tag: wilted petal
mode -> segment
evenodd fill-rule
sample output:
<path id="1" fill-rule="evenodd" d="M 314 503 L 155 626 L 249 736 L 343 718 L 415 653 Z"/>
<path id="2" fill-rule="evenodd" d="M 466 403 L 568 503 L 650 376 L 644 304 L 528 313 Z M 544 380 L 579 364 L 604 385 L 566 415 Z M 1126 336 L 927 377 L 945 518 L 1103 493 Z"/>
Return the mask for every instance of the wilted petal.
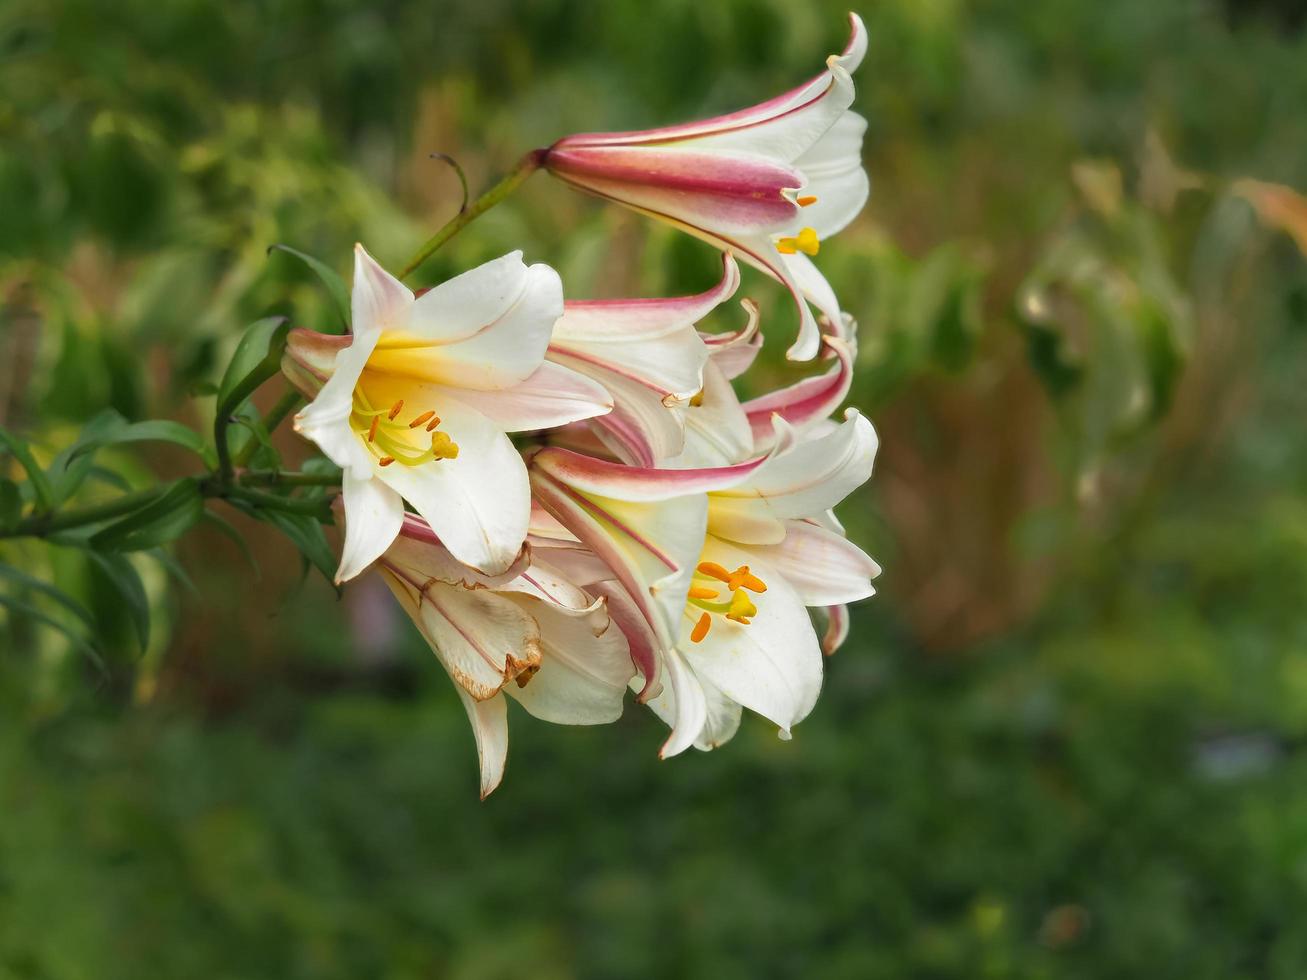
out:
<path id="1" fill-rule="evenodd" d="M 477 749 L 480 774 L 480 797 L 483 801 L 496 789 L 502 780 L 506 764 L 508 745 L 507 711 L 505 699 L 500 695 L 488 700 L 478 702 L 460 688 L 455 687 L 468 716 L 472 728 Z"/>

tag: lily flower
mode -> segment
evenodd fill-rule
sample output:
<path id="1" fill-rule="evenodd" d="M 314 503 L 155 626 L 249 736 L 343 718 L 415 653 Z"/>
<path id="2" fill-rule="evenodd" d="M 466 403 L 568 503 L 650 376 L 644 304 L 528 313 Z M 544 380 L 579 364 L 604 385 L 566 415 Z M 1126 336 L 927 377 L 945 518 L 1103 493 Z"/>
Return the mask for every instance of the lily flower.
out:
<path id="1" fill-rule="evenodd" d="M 554 427 L 608 412 L 613 402 L 600 384 L 545 358 L 551 332 L 564 307 L 558 274 L 545 264 L 524 265 L 520 251 L 498 258 L 417 296 L 377 264 L 360 245 L 356 246 L 352 313 L 353 333 L 343 337 L 293 330 L 283 364 L 287 376 L 314 400 L 295 417 L 295 428 L 342 468 L 345 538 L 337 582 L 356 576 L 387 549 L 400 531 L 406 500 L 433 528 L 447 549 L 462 563 L 492 574 L 508 569 L 523 545 L 530 512 L 529 487 L 523 461 L 505 433 Z"/>
<path id="2" fill-rule="evenodd" d="M 470 720 L 478 749 L 483 799 L 500 784 L 506 763 L 508 740 L 506 696 L 515 699 L 533 716 L 557 724 L 602 724 L 617 720 L 622 713 L 624 694 L 635 671 L 623 632 L 612 626 L 604 598 L 585 593 L 554 566 L 526 554 L 500 575 L 487 575 L 459 562 L 422 519 L 407 514 L 399 535 L 376 564 L 379 572 L 453 681 Z"/>
<path id="3" fill-rule="evenodd" d="M 820 329 L 808 303 L 815 305 L 834 330 L 842 321 L 837 298 L 810 258 L 817 255 L 821 242 L 845 228 L 865 205 L 870 185 L 860 157 L 866 120 L 849 110 L 855 94 L 851 74 L 863 60 L 867 45 L 863 21 L 851 13 L 851 37 L 843 53 L 828 58 L 826 70 L 801 87 L 751 108 L 703 121 L 645 131 L 581 134 L 564 137 L 544 152 L 542 164 L 556 176 L 582 190 L 665 221 L 734 254 L 781 282 L 795 298 L 800 318 L 799 336 L 787 356 L 804 361 L 818 354 Z"/>
<path id="4" fill-rule="evenodd" d="M 829 510 L 870 476 L 877 441 L 869 422 L 851 409 L 842 423 L 811 439 L 780 421 L 772 453 L 733 465 L 680 469 L 642 469 L 594 459 L 556 447 L 535 452 L 529 464 L 535 498 L 554 518 L 607 564 L 658 640 L 663 692 L 649 702 L 673 727 L 661 755 L 671 756 L 693 745 L 707 750 L 732 737 L 744 706 L 777 723 L 782 738 L 813 709 L 822 680 L 822 652 L 806 608 L 838 606 L 873 594 L 871 580 L 881 569 L 840 534 L 822 525 Z"/>
<path id="5" fill-rule="evenodd" d="M 648 299 L 568 300 L 555 326 L 546 356 L 549 361 L 590 378 L 611 393 L 614 410 L 587 422 L 607 450 L 628 463 L 652 467 L 682 451 L 684 440 L 684 409 L 703 387 L 703 369 L 711 351 L 695 327 L 710 311 L 734 294 L 739 284 L 739 268 L 729 255 L 723 255 L 723 275 L 717 286 L 693 296 Z"/>

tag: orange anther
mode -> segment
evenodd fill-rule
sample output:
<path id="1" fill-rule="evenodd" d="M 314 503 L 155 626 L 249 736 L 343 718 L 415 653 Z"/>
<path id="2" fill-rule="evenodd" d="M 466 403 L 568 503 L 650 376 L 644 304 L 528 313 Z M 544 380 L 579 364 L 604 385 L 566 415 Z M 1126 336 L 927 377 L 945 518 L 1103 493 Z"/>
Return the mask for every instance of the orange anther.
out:
<path id="1" fill-rule="evenodd" d="M 697 643 L 701 642 L 708 633 L 711 624 L 711 620 L 708 613 L 704 612 L 701 616 L 692 630 L 690 637 L 692 642 Z"/>
<path id="2" fill-rule="evenodd" d="M 724 582 L 730 582 L 731 573 L 721 565 L 714 562 L 707 561 L 699 563 L 696 570 L 701 574 L 718 580 Z"/>
<path id="3" fill-rule="evenodd" d="M 689 590 L 689 598 L 694 599 L 703 599 L 707 600 L 716 599 L 720 593 L 717 590 L 705 587 L 697 586 L 692 586 Z"/>
<path id="4" fill-rule="evenodd" d="M 814 194 L 796 197 L 796 203 L 801 207 L 807 207 L 817 202 L 818 198 Z"/>
<path id="5" fill-rule="evenodd" d="M 379 416 L 374 416 L 371 422 L 367 438 L 368 442 L 373 442 L 376 436 L 379 424 Z"/>
<path id="6" fill-rule="evenodd" d="M 387 466 L 391 464 L 395 461 L 393 457 L 389 456 L 387 456 L 380 458 L 379 465 L 383 467 Z"/>
<path id="7" fill-rule="evenodd" d="M 430 432 L 437 428 L 440 424 L 442 420 L 439 416 L 434 416 L 428 424 L 426 430 Z"/>
<path id="8" fill-rule="evenodd" d="M 403 399 L 399 399 L 391 407 L 388 414 L 388 418 L 393 421 L 401 411 L 404 403 Z"/>
<path id="9" fill-rule="evenodd" d="M 425 423 L 434 416 L 434 412 L 429 410 L 414 418 L 408 425 L 412 429 L 419 427 Z"/>
<path id="10" fill-rule="evenodd" d="M 733 591 L 743 588 L 756 593 L 766 592 L 767 585 L 759 578 L 751 573 L 748 565 L 742 565 L 729 575 L 728 587 Z"/>

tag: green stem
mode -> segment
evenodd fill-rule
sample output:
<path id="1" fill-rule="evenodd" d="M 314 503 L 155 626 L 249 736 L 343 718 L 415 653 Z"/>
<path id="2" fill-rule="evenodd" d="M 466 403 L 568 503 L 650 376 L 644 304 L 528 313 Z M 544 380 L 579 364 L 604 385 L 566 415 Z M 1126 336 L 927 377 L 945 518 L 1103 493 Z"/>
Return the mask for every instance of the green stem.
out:
<path id="1" fill-rule="evenodd" d="M 400 279 L 405 279 L 451 238 L 483 213 L 499 203 L 512 193 L 533 173 L 539 168 L 544 158 L 544 150 L 534 150 L 524 156 L 514 168 L 497 183 L 463 209 L 431 238 L 421 246 L 399 274 Z"/>
<path id="2" fill-rule="evenodd" d="M 253 489 L 245 484 L 282 487 L 337 486 L 340 478 L 335 475 L 307 473 L 258 472 L 241 474 L 236 483 L 226 483 L 219 479 L 205 479 L 199 483 L 200 493 L 207 498 L 235 498 L 257 506 L 273 508 L 294 513 L 320 514 L 324 505 L 324 500 L 302 500 L 283 497 Z M 99 504 L 55 513 L 35 514 L 0 532 L 0 538 L 44 537 L 57 532 L 97 524 L 132 513 L 159 497 L 168 488 L 154 487 L 133 492 Z"/>
<path id="3" fill-rule="evenodd" d="M 296 389 L 288 388 L 277 402 L 272 405 L 263 418 L 264 430 L 270 435 L 298 405 L 303 397 Z M 246 440 L 231 458 L 231 463 L 234 468 L 243 467 L 258 448 L 260 442 L 251 431 Z"/>

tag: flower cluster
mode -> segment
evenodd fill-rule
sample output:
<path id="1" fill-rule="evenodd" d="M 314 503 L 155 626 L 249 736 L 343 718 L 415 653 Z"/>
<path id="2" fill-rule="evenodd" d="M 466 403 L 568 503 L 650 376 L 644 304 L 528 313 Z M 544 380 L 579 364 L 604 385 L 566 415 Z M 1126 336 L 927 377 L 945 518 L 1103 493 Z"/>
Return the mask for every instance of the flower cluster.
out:
<path id="1" fill-rule="evenodd" d="M 824 660 L 844 639 L 847 603 L 872 595 L 877 564 L 847 539 L 831 509 L 870 477 L 877 442 L 870 423 L 853 409 L 833 418 L 849 391 L 856 350 L 854 325 L 809 257 L 859 213 L 869 190 L 859 154 L 865 122 L 850 110 L 853 72 L 866 50 L 862 22 L 854 15 L 850 44 L 817 78 L 782 96 L 728 116 L 653 131 L 569 136 L 538 154 L 539 165 L 571 185 L 680 227 L 722 249 L 722 279 L 706 292 L 682 297 L 567 301 L 557 272 L 511 253 L 417 295 L 356 247 L 351 335 L 292 331 L 282 367 L 311 400 L 294 424 L 341 468 L 344 540 L 337 581 L 377 569 L 452 678 L 475 730 L 485 796 L 502 778 L 507 749 L 506 694 L 536 717 L 559 724 L 599 724 L 619 718 L 628 689 L 671 727 L 661 755 L 718 746 L 733 736 L 745 707 L 773 721 L 783 737 L 814 708 Z M 734 333 L 702 333 L 698 324 L 740 287 L 737 257 L 781 281 L 795 298 L 801 326 L 791 359 L 821 359 L 822 371 L 783 389 L 741 402 L 731 382 L 750 366 L 762 343 L 757 306 L 745 298 L 746 322 Z"/>

